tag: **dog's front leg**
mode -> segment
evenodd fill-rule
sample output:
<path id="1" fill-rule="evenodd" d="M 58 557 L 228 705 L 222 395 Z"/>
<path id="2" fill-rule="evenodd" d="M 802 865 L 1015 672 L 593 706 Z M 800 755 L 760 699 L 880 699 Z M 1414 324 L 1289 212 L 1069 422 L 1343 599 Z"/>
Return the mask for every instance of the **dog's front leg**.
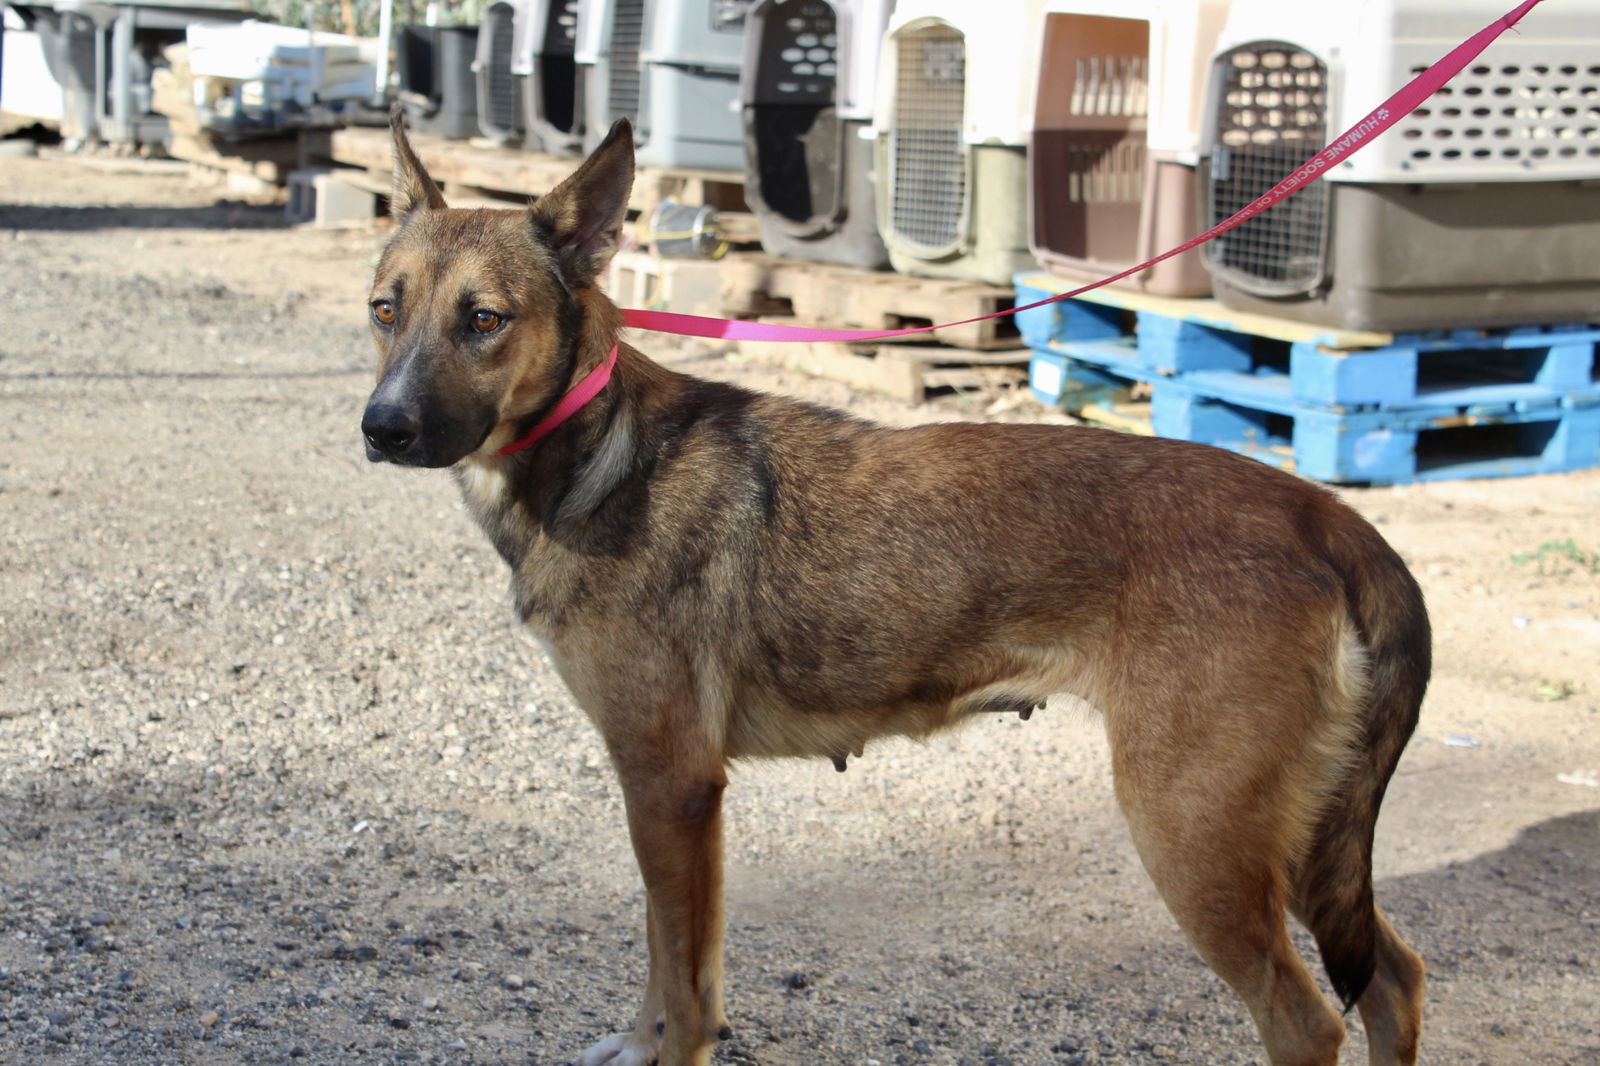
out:
<path id="1" fill-rule="evenodd" d="M 608 1038 L 584 1054 L 579 1066 L 649 1066 L 706 1066 L 715 1042 L 730 1035 L 724 1014 L 722 994 L 723 913 L 722 895 L 721 800 L 727 777 L 719 759 L 708 754 L 685 755 L 679 737 L 668 743 L 671 754 L 656 745 L 633 738 L 612 750 L 624 793 L 631 837 L 646 888 L 650 965 L 645 1001 L 632 1032 Z"/>
<path id="2" fill-rule="evenodd" d="M 573 1066 L 652 1066 L 658 1060 L 665 1020 L 660 971 L 655 962 L 656 934 L 647 896 L 647 934 L 650 946 L 650 963 L 644 999 L 632 1030 L 608 1036 L 584 1051 Z"/>

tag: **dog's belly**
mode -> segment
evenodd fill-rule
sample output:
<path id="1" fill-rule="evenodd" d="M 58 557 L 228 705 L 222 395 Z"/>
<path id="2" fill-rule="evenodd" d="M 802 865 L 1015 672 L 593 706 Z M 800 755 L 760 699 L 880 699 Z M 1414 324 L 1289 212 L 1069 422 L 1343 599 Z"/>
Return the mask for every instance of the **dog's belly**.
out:
<path id="1" fill-rule="evenodd" d="M 893 736 L 920 738 L 983 714 L 1016 713 L 1025 717 L 1048 701 L 1064 699 L 1093 706 L 1099 704 L 1095 671 L 1080 653 L 1066 649 L 1010 647 L 993 656 L 972 656 L 1007 661 L 1012 668 L 1003 672 L 969 670 L 937 671 L 894 701 L 869 698 L 851 704 L 848 691 L 831 693 L 829 699 L 795 699 L 799 693 L 759 687 L 748 688 L 736 698 L 729 712 L 724 744 L 727 757 L 829 757 L 837 760 L 848 754 L 859 754 L 870 740 Z M 858 690 L 872 691 L 872 684 L 858 684 Z M 810 678 L 814 686 L 826 677 Z"/>

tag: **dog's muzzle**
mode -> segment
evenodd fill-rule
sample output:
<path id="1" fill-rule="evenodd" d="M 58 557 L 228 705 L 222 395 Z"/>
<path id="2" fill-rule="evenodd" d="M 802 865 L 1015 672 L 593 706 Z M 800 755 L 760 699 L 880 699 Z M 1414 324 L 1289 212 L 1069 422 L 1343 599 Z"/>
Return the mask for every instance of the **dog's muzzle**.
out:
<path id="1" fill-rule="evenodd" d="M 368 459 L 374 462 L 389 462 L 401 465 L 434 468 L 450 466 L 476 450 L 483 444 L 496 423 L 496 412 L 488 406 L 457 415 L 440 409 L 438 404 L 399 402 L 384 395 L 382 389 L 369 400 L 361 425 Z"/>
<path id="2" fill-rule="evenodd" d="M 373 402 L 367 407 L 361 425 L 369 460 L 402 463 L 415 463 L 414 454 L 421 436 L 420 412 L 391 403 Z"/>

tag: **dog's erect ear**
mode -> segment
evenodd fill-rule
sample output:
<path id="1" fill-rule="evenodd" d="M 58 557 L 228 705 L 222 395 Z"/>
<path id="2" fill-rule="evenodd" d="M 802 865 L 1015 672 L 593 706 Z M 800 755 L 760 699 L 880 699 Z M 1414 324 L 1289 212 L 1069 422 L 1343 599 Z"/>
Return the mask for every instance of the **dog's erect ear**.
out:
<path id="1" fill-rule="evenodd" d="M 565 280 L 573 286 L 587 286 L 601 273 L 619 246 L 634 175 L 633 137 L 630 124 L 624 119 L 616 121 L 604 140 L 574 173 L 531 206 L 530 219 L 537 236 L 556 252 Z"/>
<path id="2" fill-rule="evenodd" d="M 402 220 L 419 208 L 444 209 L 447 205 L 438 187 L 427 174 L 411 146 L 404 130 L 404 112 L 398 100 L 391 109 L 390 124 L 392 134 L 394 164 L 393 189 L 390 201 L 390 215 L 397 220 Z"/>

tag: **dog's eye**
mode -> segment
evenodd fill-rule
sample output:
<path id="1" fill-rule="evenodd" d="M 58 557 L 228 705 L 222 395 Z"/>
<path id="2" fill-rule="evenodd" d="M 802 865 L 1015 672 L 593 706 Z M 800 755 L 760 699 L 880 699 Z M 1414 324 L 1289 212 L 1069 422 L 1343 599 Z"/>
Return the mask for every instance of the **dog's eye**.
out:
<path id="1" fill-rule="evenodd" d="M 472 329 L 481 334 L 491 333 L 498 329 L 503 323 L 503 317 L 491 311 L 481 309 L 474 312 L 472 319 Z"/>
<path id="2" fill-rule="evenodd" d="M 375 321 L 379 324 L 385 326 L 393 325 L 396 319 L 396 313 L 394 303 L 388 300 L 379 300 L 372 303 L 372 314 Z"/>

